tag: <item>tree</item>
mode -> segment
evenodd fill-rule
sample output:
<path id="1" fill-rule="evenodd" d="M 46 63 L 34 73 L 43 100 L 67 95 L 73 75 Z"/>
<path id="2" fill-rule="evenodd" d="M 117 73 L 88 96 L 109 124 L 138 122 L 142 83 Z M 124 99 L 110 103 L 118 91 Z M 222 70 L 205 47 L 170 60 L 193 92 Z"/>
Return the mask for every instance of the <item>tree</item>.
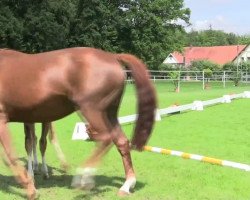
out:
<path id="1" fill-rule="evenodd" d="M 213 72 L 210 68 L 206 68 L 202 71 L 204 72 L 204 77 L 206 81 L 205 88 L 205 89 L 209 89 L 210 88 L 209 83 L 209 79 L 212 78 Z"/>
<path id="2" fill-rule="evenodd" d="M 174 86 L 174 90 L 175 92 L 179 92 L 179 88 L 180 78 L 180 72 L 178 71 L 171 71 L 168 73 L 170 78 L 171 79 Z"/>
<path id="3" fill-rule="evenodd" d="M 215 46 L 230 45 L 237 44 L 238 42 L 238 38 L 235 34 L 231 33 L 226 33 L 220 30 L 216 30 L 210 29 L 209 30 L 197 31 L 192 30 L 190 33 L 187 33 L 186 42 L 186 46 Z"/>
<path id="4" fill-rule="evenodd" d="M 250 35 L 242 35 L 244 36 L 240 36 L 239 39 L 239 44 L 248 44 L 246 45 L 250 44 Z"/>
<path id="5" fill-rule="evenodd" d="M 0 48 L 7 48 L 20 49 L 20 48 L 22 45 L 22 33 L 23 29 L 22 22 L 19 21 L 13 14 L 8 6 L 2 6 L 0 2 L 1 9 L 0 10 Z"/>
<path id="6" fill-rule="evenodd" d="M 113 51 L 118 51 L 118 39 L 117 27 L 121 19 L 119 14 L 123 11 L 120 7 L 119 1 L 116 2 L 108 1 L 91 0 L 87 1 L 83 0 L 78 1 L 77 9 L 75 14 L 74 19 L 71 24 L 70 31 L 71 38 L 70 39 L 70 46 L 74 46 L 78 45 L 85 46 L 90 46 L 106 50 Z"/>
<path id="7" fill-rule="evenodd" d="M 124 41 L 122 44 L 122 49 L 135 54 L 144 60 L 145 60 L 151 69 L 158 69 L 159 64 L 160 64 L 167 54 L 175 50 L 181 50 L 183 46 L 184 37 L 183 36 L 185 32 L 183 25 L 178 24 L 177 21 L 180 20 L 184 21 L 184 23 L 189 23 L 190 10 L 184 7 L 183 0 L 135 0 L 130 2 L 130 4 L 126 6 L 123 13 L 123 17 L 126 21 L 122 22 L 124 26 L 119 30 L 119 38 L 124 37 L 122 36 L 126 31 L 126 44 Z"/>
<path id="8" fill-rule="evenodd" d="M 25 45 L 24 50 L 28 52 L 38 52 L 64 48 L 68 46 L 69 29 L 70 23 L 73 17 L 72 13 L 74 12 L 74 5 L 69 3 L 70 1 L 65 0 L 57 2 L 52 0 L 48 1 L 44 0 L 45 1 L 40 1 L 35 5 L 28 8 L 23 18 L 23 23 L 25 28 L 23 32 L 23 41 Z"/>

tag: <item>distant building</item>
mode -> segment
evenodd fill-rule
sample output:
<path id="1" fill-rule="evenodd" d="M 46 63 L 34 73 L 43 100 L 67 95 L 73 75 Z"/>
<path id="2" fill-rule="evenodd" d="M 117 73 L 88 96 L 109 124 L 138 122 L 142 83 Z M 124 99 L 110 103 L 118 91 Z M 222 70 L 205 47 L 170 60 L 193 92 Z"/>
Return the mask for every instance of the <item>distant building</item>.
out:
<path id="1" fill-rule="evenodd" d="M 163 63 L 176 65 L 179 66 L 188 67 L 191 63 L 192 61 L 199 60 L 208 60 L 217 64 L 222 65 L 223 65 L 229 62 L 236 62 L 249 61 L 250 63 L 250 45 L 231 45 L 229 46 L 223 46 L 201 47 L 185 47 L 183 53 L 177 52 L 170 53 L 167 57 L 163 62 Z"/>

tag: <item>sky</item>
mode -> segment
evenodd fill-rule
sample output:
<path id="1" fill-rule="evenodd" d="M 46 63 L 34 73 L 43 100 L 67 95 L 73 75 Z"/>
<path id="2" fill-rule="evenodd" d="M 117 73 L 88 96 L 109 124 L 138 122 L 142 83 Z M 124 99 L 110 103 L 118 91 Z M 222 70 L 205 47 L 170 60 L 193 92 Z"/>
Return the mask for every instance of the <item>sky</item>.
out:
<path id="1" fill-rule="evenodd" d="M 192 25 L 186 29 L 189 30 L 192 28 L 195 30 L 202 30 L 207 29 L 211 26 L 212 29 L 217 30 L 221 30 L 225 32 L 231 32 L 239 35 L 243 35 L 250 34 L 250 0 L 184 0 L 185 7 L 190 8 L 191 12 L 190 21 Z"/>

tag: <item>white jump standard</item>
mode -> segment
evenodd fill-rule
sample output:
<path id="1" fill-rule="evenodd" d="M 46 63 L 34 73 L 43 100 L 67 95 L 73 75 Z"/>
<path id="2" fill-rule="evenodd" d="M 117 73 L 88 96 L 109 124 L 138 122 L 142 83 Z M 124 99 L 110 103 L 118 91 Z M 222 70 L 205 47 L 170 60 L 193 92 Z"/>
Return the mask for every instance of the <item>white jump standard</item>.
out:
<path id="1" fill-rule="evenodd" d="M 208 163 L 222 166 L 226 166 L 243 170 L 248 171 L 250 171 L 250 165 L 240 163 L 224 160 L 219 159 L 210 157 L 206 157 L 201 155 L 192 154 L 179 151 L 172 150 L 155 147 L 148 146 L 144 146 L 144 150 L 146 151 L 163 154 L 167 155 L 171 155 L 181 157 L 186 159 L 190 159 L 204 162 Z"/>

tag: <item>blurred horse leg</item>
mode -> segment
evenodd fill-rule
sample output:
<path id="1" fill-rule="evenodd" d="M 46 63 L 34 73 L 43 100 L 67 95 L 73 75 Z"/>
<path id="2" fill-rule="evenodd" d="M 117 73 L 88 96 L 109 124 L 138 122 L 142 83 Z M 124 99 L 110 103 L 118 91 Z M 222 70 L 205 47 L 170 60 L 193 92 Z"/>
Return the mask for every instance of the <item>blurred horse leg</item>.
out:
<path id="1" fill-rule="evenodd" d="M 118 121 L 117 116 L 118 105 L 114 105 L 109 108 L 108 112 L 108 116 L 109 120 L 112 125 L 111 137 L 119 152 L 122 158 L 123 163 L 124 167 L 126 180 L 125 182 L 119 190 L 118 194 L 121 196 L 125 195 L 130 194 L 130 189 L 134 188 L 136 183 L 136 179 L 135 174 L 133 168 L 131 156 L 130 151 L 130 147 L 128 138 L 125 135 L 121 129 L 121 128 Z M 94 140 L 98 137 L 98 133 L 93 128 L 92 124 L 87 124 L 86 127 L 88 133 L 90 138 Z"/>
<path id="2" fill-rule="evenodd" d="M 104 116 L 102 112 L 97 110 L 93 110 L 93 109 L 92 105 L 91 108 L 85 108 L 83 109 L 86 114 L 84 115 L 95 131 L 95 134 L 93 134 L 91 139 L 95 140 L 97 142 L 97 146 L 96 147 L 89 158 L 83 163 L 81 167 L 76 170 L 76 174 L 72 181 L 72 186 L 77 188 L 90 190 L 91 189 L 95 186 L 94 177 L 96 169 L 102 158 L 110 148 L 111 146 L 112 138 L 110 132 L 110 130 L 104 122 L 103 116 Z"/>
<path id="3" fill-rule="evenodd" d="M 28 157 L 28 172 L 30 176 L 34 177 L 34 173 L 37 172 L 38 172 L 38 165 L 37 156 L 36 152 L 37 138 L 35 134 L 35 127 L 34 123 L 24 123 L 25 141 L 25 147 Z M 32 155 L 33 153 L 34 162 L 32 160 Z M 31 163 L 33 162 L 33 164 Z"/>
<path id="4" fill-rule="evenodd" d="M 28 174 L 25 168 L 17 162 L 17 159 L 13 147 L 12 149 L 11 139 L 10 135 L 8 131 L 6 122 L 6 118 L 3 113 L 0 112 L 0 143 L 2 144 L 4 151 L 6 162 L 12 171 L 15 176 L 15 177 L 19 183 L 21 183 L 23 187 L 27 190 L 27 195 L 29 200 L 31 200 L 35 199 L 36 195 L 36 191 L 32 177 Z"/>
<path id="5" fill-rule="evenodd" d="M 78 103 L 80 106 L 80 111 L 89 123 L 94 133 L 90 135 L 90 138 L 97 142 L 97 146 L 96 147 L 89 158 L 84 162 L 80 168 L 79 167 L 76 172 L 78 174 L 73 178 L 72 185 L 74 187 L 85 189 L 91 189 L 95 186 L 94 177 L 96 169 L 102 158 L 107 152 L 110 148 L 112 143 L 112 133 L 113 129 L 112 122 L 110 122 L 108 115 L 108 111 L 109 107 L 117 97 L 119 95 L 118 99 L 120 102 L 121 93 L 121 89 L 117 90 L 113 91 L 112 95 L 113 96 L 109 95 L 109 101 L 105 103 L 107 105 L 97 106 L 99 102 L 95 102 L 96 100 L 90 99 L 82 103 Z"/>
<path id="6" fill-rule="evenodd" d="M 61 168 L 66 172 L 69 168 L 69 164 L 68 164 L 64 155 L 62 151 L 59 143 L 55 132 L 52 124 L 53 123 L 49 123 L 49 138 L 51 143 L 52 143 L 57 155 L 59 159 L 61 164 Z"/>
<path id="7" fill-rule="evenodd" d="M 107 107 L 103 109 L 99 109 L 96 107 L 94 102 L 81 105 L 81 111 L 89 123 L 87 126 L 87 130 L 91 139 L 98 142 L 98 146 L 97 146 L 92 154 L 77 172 L 79 174 L 74 177 L 72 184 L 75 187 L 86 188 L 91 189 L 94 185 L 94 181 L 93 177 L 96 168 L 100 162 L 102 157 L 105 155 L 110 148 L 113 141 L 116 146 L 122 157 L 124 168 L 125 170 L 126 180 L 122 187 L 120 188 L 119 193 L 121 195 L 130 194 L 130 189 L 134 187 L 136 182 L 135 174 L 133 168 L 131 159 L 129 141 L 123 133 L 121 129 L 117 118 L 119 106 L 123 90 L 123 87 L 115 92 L 112 100 Z"/>

